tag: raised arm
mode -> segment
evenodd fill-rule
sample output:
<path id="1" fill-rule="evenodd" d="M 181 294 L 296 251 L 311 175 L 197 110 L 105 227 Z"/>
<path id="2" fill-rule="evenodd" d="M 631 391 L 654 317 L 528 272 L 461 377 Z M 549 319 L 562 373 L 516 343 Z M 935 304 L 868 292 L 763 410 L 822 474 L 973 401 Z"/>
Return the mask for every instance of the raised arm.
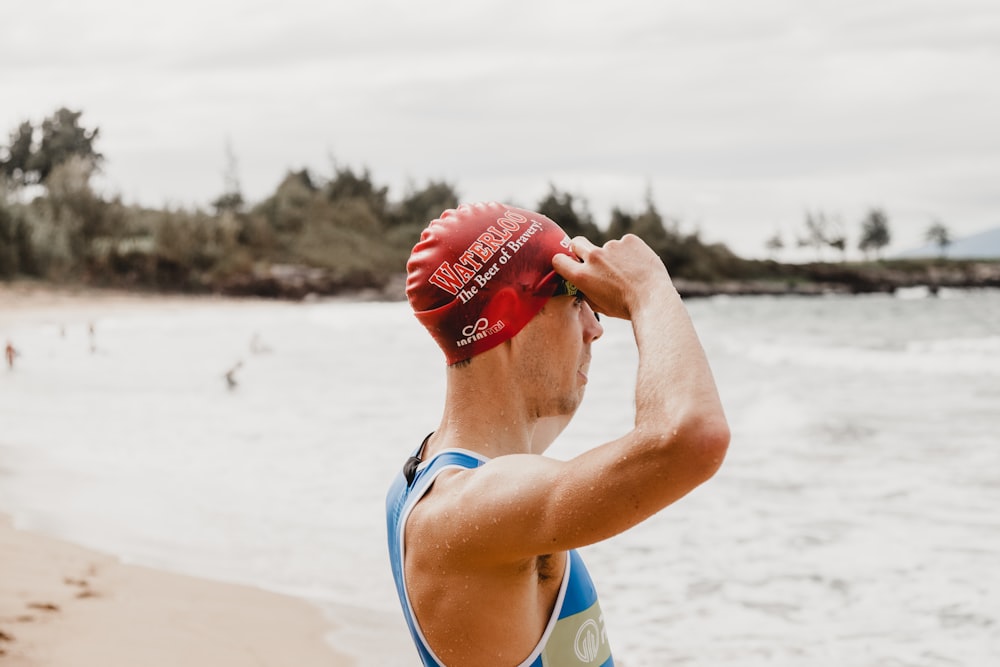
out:
<path id="1" fill-rule="evenodd" d="M 456 473 L 454 483 L 442 484 L 443 504 L 463 507 L 470 522 L 477 521 L 486 528 L 461 542 L 462 558 L 491 561 L 516 559 L 591 544 L 626 530 L 680 498 L 713 475 L 721 464 L 729 442 L 729 430 L 707 359 L 684 306 L 661 260 L 639 237 L 630 235 L 599 248 L 580 237 L 572 241 L 579 263 L 559 254 L 552 263 L 558 273 L 581 289 L 596 312 L 631 320 L 639 355 L 634 428 L 620 438 L 590 450 L 567 462 L 529 455 L 500 456 L 474 472 Z"/>

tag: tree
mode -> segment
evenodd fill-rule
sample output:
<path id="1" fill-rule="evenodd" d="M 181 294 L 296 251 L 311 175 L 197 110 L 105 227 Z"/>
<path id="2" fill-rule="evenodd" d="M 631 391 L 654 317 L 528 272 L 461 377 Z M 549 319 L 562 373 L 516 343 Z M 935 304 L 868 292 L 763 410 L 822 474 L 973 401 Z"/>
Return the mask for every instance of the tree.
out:
<path id="1" fill-rule="evenodd" d="M 952 244 L 951 234 L 948 228 L 939 220 L 935 220 L 926 232 L 926 240 L 931 243 L 937 246 L 941 257 L 946 256 L 948 247 Z"/>
<path id="2" fill-rule="evenodd" d="M 634 219 L 631 231 L 642 239 L 662 258 L 666 261 L 668 253 L 671 249 L 671 245 L 677 246 L 677 235 L 667 231 L 664 218 L 659 212 L 653 200 L 651 191 L 646 192 L 646 209 Z"/>
<path id="3" fill-rule="evenodd" d="M 607 239 L 619 239 L 626 234 L 632 232 L 634 224 L 634 216 L 621 208 L 615 205 L 611 212 L 611 216 L 607 232 Z"/>
<path id="4" fill-rule="evenodd" d="M 572 194 L 558 191 L 554 184 L 550 183 L 548 195 L 538 203 L 538 212 L 554 221 L 562 227 L 570 237 L 583 235 L 595 242 L 599 240 L 600 232 L 593 220 L 591 213 L 587 208 L 586 203 L 582 199 L 578 210 L 577 202 Z"/>
<path id="5" fill-rule="evenodd" d="M 222 194 L 211 203 L 220 214 L 226 211 L 237 213 L 243 208 L 245 202 L 242 193 L 238 173 L 238 162 L 231 141 L 227 140 L 225 148 L 226 158 L 226 166 L 223 174 L 224 190 Z"/>
<path id="6" fill-rule="evenodd" d="M 385 220 L 388 187 L 376 187 L 372 181 L 369 171 L 366 167 L 359 175 L 349 168 L 337 168 L 333 179 L 328 182 L 325 187 L 325 194 L 330 202 L 346 201 L 356 199 L 364 201 L 370 211 L 380 222 Z"/>
<path id="7" fill-rule="evenodd" d="M 50 173 L 58 166 L 75 155 L 90 162 L 96 170 L 104 157 L 94 149 L 94 143 L 99 133 L 99 127 L 89 131 L 80 125 L 81 111 L 72 111 L 66 108 L 60 108 L 51 116 L 43 120 L 40 130 L 40 141 L 28 160 L 27 171 L 34 174 L 37 183 L 45 183 Z"/>
<path id="8" fill-rule="evenodd" d="M 37 275 L 31 240 L 31 229 L 21 213 L 9 210 L 5 206 L 0 206 L 0 278 L 10 278 L 20 274 L 30 274 Z"/>
<path id="9" fill-rule="evenodd" d="M 80 125 L 81 111 L 72 111 L 66 108 L 61 108 L 43 121 L 40 127 L 35 129 L 29 121 L 24 121 L 10 135 L 10 145 L 0 153 L 0 173 L 17 186 L 45 183 L 55 168 L 75 157 L 87 162 L 91 165 L 90 173 L 96 170 L 104 157 L 94 149 L 94 144 L 100 129 L 88 130 Z"/>
<path id="10" fill-rule="evenodd" d="M 862 229 L 858 247 L 867 257 L 872 250 L 879 257 L 882 249 L 889 244 L 891 237 L 887 215 L 881 208 L 872 208 L 861 222 Z"/>
<path id="11" fill-rule="evenodd" d="M 16 186 L 27 184 L 29 165 L 34 147 L 34 129 L 30 122 L 24 120 L 19 127 L 10 133 L 10 146 L 3 149 L 4 157 L 0 158 L 0 173 Z"/>
<path id="12" fill-rule="evenodd" d="M 274 194 L 255 208 L 254 213 L 262 214 L 272 228 L 277 231 L 296 233 L 302 230 L 306 222 L 310 205 L 317 199 L 318 190 L 308 170 L 288 171 Z"/>
<path id="13" fill-rule="evenodd" d="M 785 245 L 780 232 L 776 232 L 765 241 L 765 247 L 772 257 L 776 256 L 784 249 Z"/>
<path id="14" fill-rule="evenodd" d="M 807 210 L 805 220 L 805 235 L 799 238 L 797 243 L 799 247 L 810 247 L 816 250 L 819 259 L 823 258 L 823 249 L 830 244 L 828 231 L 830 223 L 825 214 L 821 210 L 814 214 Z"/>
<path id="15" fill-rule="evenodd" d="M 826 241 L 827 245 L 835 250 L 840 252 L 842 261 L 846 260 L 847 237 L 842 220 L 837 216 L 829 221 L 829 230 L 826 235 Z"/>
<path id="16" fill-rule="evenodd" d="M 393 207 L 393 211 L 388 220 L 389 225 L 395 227 L 419 227 L 416 235 L 430 221 L 438 217 L 443 211 L 457 207 L 459 203 L 459 198 L 454 186 L 444 181 L 431 181 L 423 188 L 418 190 L 411 188 L 397 205 Z"/>

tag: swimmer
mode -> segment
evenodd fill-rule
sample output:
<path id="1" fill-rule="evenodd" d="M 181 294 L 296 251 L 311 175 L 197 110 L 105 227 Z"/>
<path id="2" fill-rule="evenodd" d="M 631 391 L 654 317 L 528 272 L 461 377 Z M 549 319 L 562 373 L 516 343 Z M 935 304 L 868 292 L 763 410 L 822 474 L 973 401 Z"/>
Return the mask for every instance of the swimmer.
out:
<path id="1" fill-rule="evenodd" d="M 9 339 L 6 344 L 5 351 L 5 356 L 6 360 L 9 370 L 12 370 L 14 367 L 14 359 L 20 355 Z"/>
<path id="2" fill-rule="evenodd" d="M 436 429 L 413 449 L 388 490 L 386 509 L 390 560 L 402 611 L 423 665 L 432 667 L 614 665 L 612 652 L 595 586 L 577 549 L 622 533 L 681 498 L 716 473 L 728 448 L 729 430 L 709 365 L 685 308 L 661 259 L 640 239 L 632 234 L 597 247 L 582 236 L 571 240 L 552 220 L 535 212 L 489 202 L 446 211 L 426 227 L 408 260 L 406 292 L 410 306 L 444 353 L 447 368 L 444 413 Z M 587 387 L 592 345 L 604 334 L 598 315 L 630 320 L 639 357 L 634 428 L 565 462 L 543 454 L 575 414 Z"/>
<path id="3" fill-rule="evenodd" d="M 236 388 L 238 384 L 236 377 L 236 372 L 241 368 L 243 364 L 242 360 L 240 360 L 224 374 L 224 378 L 226 381 L 228 389 L 232 390 Z"/>

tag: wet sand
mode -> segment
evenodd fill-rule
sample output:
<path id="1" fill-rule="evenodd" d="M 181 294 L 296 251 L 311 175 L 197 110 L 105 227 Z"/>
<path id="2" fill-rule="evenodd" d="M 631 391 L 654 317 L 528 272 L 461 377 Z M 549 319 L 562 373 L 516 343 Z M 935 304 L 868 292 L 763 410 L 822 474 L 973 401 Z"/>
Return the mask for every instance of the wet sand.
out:
<path id="1" fill-rule="evenodd" d="M 265 666 L 352 665 L 351 659 L 337 655 L 323 637 L 332 628 L 320 611 L 306 602 L 248 587 L 218 583 L 121 563 L 116 559 L 72 544 L 14 529 L 8 517 L 0 517 L 0 663 L 14 667 L 83 667 L 207 665 L 221 667 L 252 664 Z"/>

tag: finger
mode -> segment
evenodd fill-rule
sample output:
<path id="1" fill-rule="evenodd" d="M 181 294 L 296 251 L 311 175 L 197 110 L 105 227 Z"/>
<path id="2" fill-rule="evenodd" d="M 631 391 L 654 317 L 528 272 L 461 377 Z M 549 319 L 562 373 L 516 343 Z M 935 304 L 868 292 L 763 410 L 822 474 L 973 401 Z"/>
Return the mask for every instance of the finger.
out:
<path id="1" fill-rule="evenodd" d="M 581 260 L 585 260 L 597 247 L 585 237 L 581 236 L 576 236 L 571 241 L 571 248 Z"/>
<path id="2" fill-rule="evenodd" d="M 558 253 L 552 259 L 552 265 L 555 271 L 561 276 L 569 281 L 574 282 L 577 276 L 581 273 L 582 265 L 580 261 L 566 254 Z"/>

